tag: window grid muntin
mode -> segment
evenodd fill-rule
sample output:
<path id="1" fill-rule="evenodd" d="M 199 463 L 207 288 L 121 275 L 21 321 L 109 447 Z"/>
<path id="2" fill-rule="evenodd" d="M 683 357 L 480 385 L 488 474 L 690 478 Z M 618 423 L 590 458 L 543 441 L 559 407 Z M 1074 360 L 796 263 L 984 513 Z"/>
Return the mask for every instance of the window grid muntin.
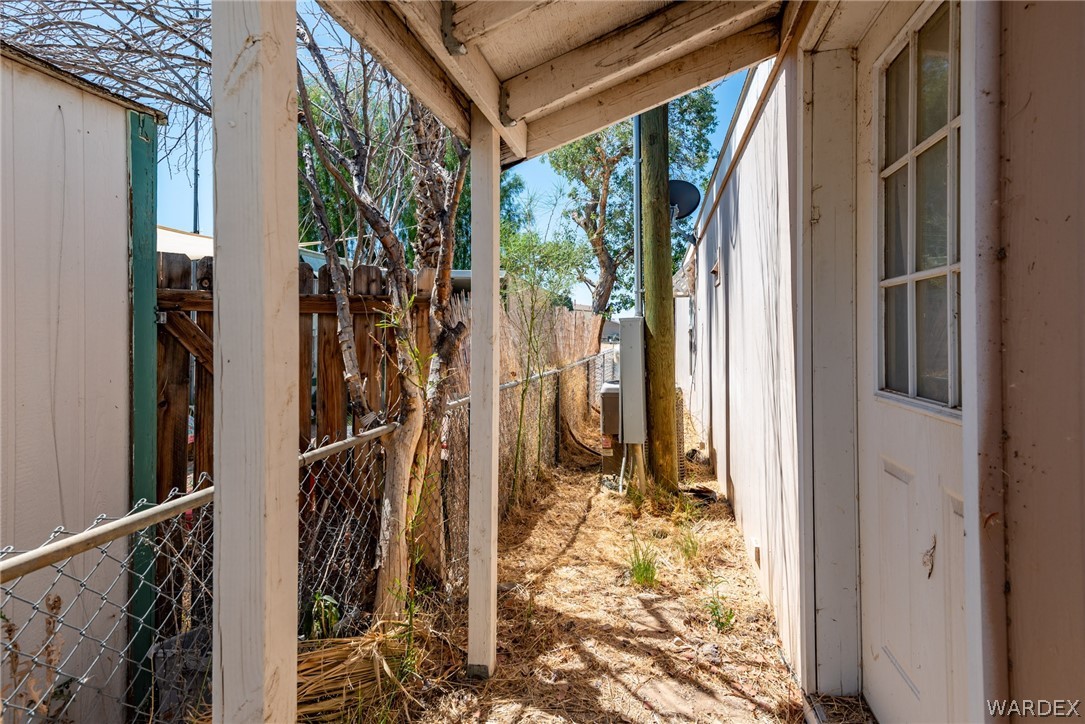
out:
<path id="1" fill-rule="evenodd" d="M 921 404 L 959 410 L 961 404 L 960 389 L 959 339 L 960 329 L 959 309 L 960 272 L 958 219 L 960 118 L 959 68 L 960 56 L 959 3 L 950 1 L 949 6 L 949 62 L 947 86 L 948 122 L 917 144 L 918 126 L 918 34 L 946 3 L 933 3 L 914 17 L 907 28 L 884 53 L 878 65 L 879 83 L 877 147 L 880 171 L 878 180 L 877 209 L 879 252 L 877 256 L 878 284 L 878 390 L 883 393 L 912 400 Z M 916 210 L 917 186 L 916 169 L 918 157 L 943 139 L 947 139 L 946 265 L 916 272 Z M 945 275 L 947 297 L 946 309 L 948 381 L 946 402 L 918 397 L 917 322 L 916 281 Z M 887 388 L 886 351 L 886 289 L 906 284 L 908 339 L 908 394 Z M 888 179 L 907 165 L 908 196 L 905 229 L 905 261 L 907 274 L 885 278 L 885 262 L 888 240 L 886 236 L 886 190 Z M 908 152 L 886 165 L 887 143 L 888 69 L 902 51 L 908 53 Z"/>

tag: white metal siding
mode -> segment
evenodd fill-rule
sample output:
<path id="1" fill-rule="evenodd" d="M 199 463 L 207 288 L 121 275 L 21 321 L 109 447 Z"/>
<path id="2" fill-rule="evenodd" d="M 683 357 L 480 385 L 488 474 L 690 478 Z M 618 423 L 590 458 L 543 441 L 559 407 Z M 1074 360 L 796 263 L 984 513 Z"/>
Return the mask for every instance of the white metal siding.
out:
<path id="1" fill-rule="evenodd" d="M 715 213 L 706 220 L 697 293 L 706 327 L 699 343 L 700 364 L 710 358 L 712 435 L 721 481 L 730 476 L 732 500 L 751 558 L 759 548 L 759 582 L 775 610 L 786 656 L 804 682 L 800 535 L 801 531 L 797 448 L 793 236 L 794 160 L 789 156 L 798 141 L 795 60 L 788 59 Z M 768 77 L 771 62 L 758 66 L 731 143 L 737 143 Z M 710 273 L 716 249 L 720 251 L 719 270 L 724 279 L 717 288 Z M 733 149 L 725 149 L 725 169 Z M 728 471 L 725 457 L 729 445 L 731 452 Z M 719 188 L 711 188 L 707 199 L 719 193 Z"/>
<path id="2" fill-rule="evenodd" d="M 0 75 L 3 144 L 0 297 L 2 384 L 0 388 L 3 528 L 0 543 L 21 549 L 39 546 L 56 526 L 80 531 L 100 514 L 121 515 L 129 508 L 129 347 L 127 127 L 125 108 L 4 58 Z M 89 633 L 123 642 L 125 626 L 99 615 Z M 64 622 L 77 627 L 98 608 L 89 601 L 72 607 Z M 75 711 L 76 720 L 107 720 L 114 712 Z M 78 559 L 67 567 L 72 574 L 89 575 L 92 562 Z M 75 585 L 56 587 L 66 609 L 73 600 Z M 76 644 L 79 635 L 65 627 L 65 651 Z M 111 592 L 123 600 L 127 583 L 123 580 Z M 33 578 L 54 575 L 43 571 L 19 583 L 30 588 Z M 123 687 L 123 672 L 110 686 Z M 15 619 L 26 612 L 4 611 Z M 91 577 L 91 587 L 107 583 Z"/>

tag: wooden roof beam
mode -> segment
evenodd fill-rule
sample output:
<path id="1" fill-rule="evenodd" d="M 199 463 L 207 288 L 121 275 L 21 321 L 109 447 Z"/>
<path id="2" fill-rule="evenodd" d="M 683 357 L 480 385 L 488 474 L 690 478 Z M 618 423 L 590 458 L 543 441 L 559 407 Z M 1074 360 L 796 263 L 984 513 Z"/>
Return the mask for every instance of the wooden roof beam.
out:
<path id="1" fill-rule="evenodd" d="M 466 142 L 470 139 L 470 102 L 446 71 L 423 46 L 404 22 L 387 3 L 362 0 L 318 0 L 328 13 L 390 72 L 457 137 Z"/>
<path id="2" fill-rule="evenodd" d="M 514 20 L 521 18 L 540 6 L 547 4 L 554 0 L 502 0 L 480 1 L 467 4 L 443 0 L 447 4 L 453 6 L 451 21 L 451 33 L 458 42 L 465 45 L 492 31 Z"/>
<path id="3" fill-rule="evenodd" d="M 505 125 L 501 104 L 501 84 L 493 70 L 477 48 L 466 48 L 466 54 L 454 55 L 446 49 L 442 23 L 442 4 L 437 0 L 416 0 L 411 2 L 402 2 L 394 4 L 418 40 L 438 62 L 447 74 L 463 91 L 495 128 L 514 156 L 523 158 L 527 149 L 527 128 L 525 123 Z"/>
<path id="4" fill-rule="evenodd" d="M 633 77 L 753 26 L 777 14 L 778 4 L 761 0 L 753 2 L 681 2 L 670 5 L 634 25 L 615 31 L 507 80 L 502 86 L 506 99 L 507 118 L 532 120 Z"/>
<path id="5" fill-rule="evenodd" d="M 772 19 L 711 44 L 531 122 L 528 137 L 528 157 L 534 157 L 714 82 L 730 74 L 776 55 L 780 47 L 779 23 Z"/>

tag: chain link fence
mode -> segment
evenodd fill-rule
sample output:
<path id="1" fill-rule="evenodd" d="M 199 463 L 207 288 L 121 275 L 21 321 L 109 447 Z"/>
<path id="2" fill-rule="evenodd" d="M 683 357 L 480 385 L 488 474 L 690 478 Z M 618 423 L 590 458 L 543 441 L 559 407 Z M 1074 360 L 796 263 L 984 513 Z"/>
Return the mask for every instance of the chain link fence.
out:
<path id="1" fill-rule="evenodd" d="M 357 443 L 358 437 L 315 445 L 302 456 L 300 471 L 298 585 L 299 635 L 304 638 L 346 637 L 360 635 L 368 628 L 376 591 L 376 571 L 374 567 L 379 536 L 384 469 L 384 453 L 380 441 L 371 436 L 367 441 Z"/>
<path id="2" fill-rule="evenodd" d="M 148 509 L 144 500 L 124 518 L 99 517 L 86 531 L 74 532 L 56 528 L 41 547 L 32 551 L 0 550 L 3 573 L 0 595 L 3 618 L 3 722 L 181 721 L 210 697 L 212 549 L 210 545 L 213 517 L 212 488 L 186 495 L 174 491 L 166 503 Z"/>
<path id="3" fill-rule="evenodd" d="M 144 500 L 124 517 L 101 516 L 84 532 L 55 529 L 38 549 L 23 552 L 10 547 L 0 550 L 0 608 L 2 612 L 2 716 L 4 722 L 192 721 L 206 716 L 210 706 L 213 584 L 213 487 L 205 474 L 188 494 L 175 491 L 166 502 L 150 508 Z M 395 428 L 387 425 L 360 436 L 315 444 L 299 456 L 298 636 L 302 639 L 360 636 L 370 628 L 375 598 L 385 462 L 380 437 Z M 589 469 L 600 464 L 599 410 L 601 383 L 616 376 L 616 352 L 607 351 L 564 367 L 503 385 L 500 392 L 500 515 L 537 501 L 553 467 L 567 466 Z M 435 602 L 454 615 L 445 624 L 450 628 L 466 614 L 468 549 L 469 399 L 454 400 L 439 428 L 440 456 L 422 482 L 413 526 L 412 564 L 421 606 Z"/>

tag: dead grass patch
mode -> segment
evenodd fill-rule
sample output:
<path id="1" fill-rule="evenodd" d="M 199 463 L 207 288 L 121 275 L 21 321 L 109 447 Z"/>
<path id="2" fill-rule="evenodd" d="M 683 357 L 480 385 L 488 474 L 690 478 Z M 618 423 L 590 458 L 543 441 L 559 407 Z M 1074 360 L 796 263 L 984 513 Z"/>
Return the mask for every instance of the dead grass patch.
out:
<path id="1" fill-rule="evenodd" d="M 426 707 L 416 715 L 423 721 L 555 722 L 560 721 L 770 721 L 799 722 L 803 716 L 800 695 L 782 659 L 774 619 L 749 570 L 743 543 L 727 503 L 707 504 L 676 518 L 673 510 L 646 500 L 635 518 L 624 498 L 598 488 L 598 475 L 555 470 L 535 508 L 514 515 L 502 525 L 499 570 L 498 670 L 488 682 L 469 682 L 457 676 L 432 683 L 422 695 Z M 650 541 L 657 553 L 658 585 L 650 590 L 637 588 L 630 582 L 629 559 L 634 534 L 639 541 Z M 734 611 L 734 623 L 725 633 L 716 630 L 707 603 L 714 594 Z M 681 550 L 684 530 L 693 532 L 699 541 L 697 556 L 688 564 Z M 450 647 L 462 647 L 466 639 L 463 621 L 444 620 L 451 627 Z"/>

